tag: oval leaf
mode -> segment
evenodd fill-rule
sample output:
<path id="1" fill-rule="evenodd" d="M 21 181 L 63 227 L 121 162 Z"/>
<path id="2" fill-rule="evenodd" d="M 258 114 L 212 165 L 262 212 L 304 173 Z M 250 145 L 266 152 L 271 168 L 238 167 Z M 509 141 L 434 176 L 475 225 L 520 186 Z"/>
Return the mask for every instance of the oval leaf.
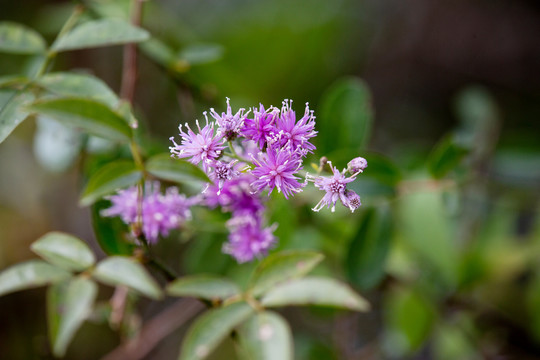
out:
<path id="1" fill-rule="evenodd" d="M 444 177 L 448 173 L 458 165 L 463 158 L 468 152 L 466 149 L 461 147 L 455 143 L 452 136 L 447 136 L 437 144 L 430 154 L 428 160 L 428 168 L 432 176 L 437 179 Z"/>
<path id="2" fill-rule="evenodd" d="M 112 108 L 118 107 L 119 100 L 115 93 L 100 79 L 91 75 L 86 74 L 82 74 L 62 72 L 47 74 L 37 80 L 37 83 L 51 92 L 62 96 L 88 98 L 102 102 Z"/>
<path id="3" fill-rule="evenodd" d="M 368 302 L 357 294 L 345 284 L 333 279 L 328 278 L 311 277 L 307 278 L 291 280 L 285 283 L 278 285 L 267 293 L 263 298 L 261 302 L 263 306 L 273 307 L 293 305 L 316 305 L 336 307 L 359 311 L 366 311 L 370 308 Z"/>
<path id="4" fill-rule="evenodd" d="M 208 183 L 210 181 L 206 174 L 198 167 L 186 161 L 172 158 L 170 154 L 164 153 L 152 157 L 147 161 L 145 166 L 147 171 L 151 174 L 161 179 L 182 184 L 186 184 L 190 185 L 194 183 L 198 183 L 203 182 Z"/>
<path id="5" fill-rule="evenodd" d="M 104 283 L 115 286 L 118 285 L 124 285 L 142 294 L 154 299 L 158 299 L 162 297 L 162 293 L 158 285 L 142 265 L 130 258 L 118 256 L 114 256 L 105 259 L 99 263 L 93 273 L 93 276 Z"/>
<path id="6" fill-rule="evenodd" d="M 63 51 L 122 44 L 140 42 L 149 39 L 149 33 L 145 30 L 134 26 L 122 20 L 116 19 L 103 19 L 87 22 L 77 27 L 59 39 L 53 44 L 52 49 L 56 51 Z"/>
<path id="7" fill-rule="evenodd" d="M 27 107 L 32 111 L 37 112 L 48 116 L 66 124 L 72 126 L 79 128 L 88 133 L 108 139 L 116 141 L 129 141 L 131 134 L 131 130 L 122 116 L 113 111 L 103 103 L 93 100 L 82 98 L 56 98 L 36 101 Z"/>
<path id="8" fill-rule="evenodd" d="M 77 331 L 84 321 L 91 313 L 92 309 L 97 293 L 97 285 L 89 279 L 80 277 L 67 282 L 59 283 L 49 288 L 47 296 L 47 307 L 49 331 L 50 340 L 54 355 L 61 358 L 65 353 L 68 346 Z"/>
<path id="9" fill-rule="evenodd" d="M 65 233 L 57 232 L 50 232 L 39 239 L 31 245 L 31 249 L 46 260 L 54 264 L 69 270 L 81 271 L 87 269 L 95 263 L 95 259 L 94 255 L 86 243 L 76 237 Z"/>
<path id="10" fill-rule="evenodd" d="M 23 109 L 25 105 L 34 100 L 33 94 L 24 92 L 17 93 L 10 91 L 2 91 L 0 94 L 0 142 L 1 144 L 19 124 L 26 119 L 29 114 Z"/>
<path id="11" fill-rule="evenodd" d="M 310 271 L 323 259 L 323 255 L 319 253 L 311 251 L 283 251 L 269 256 L 262 261 L 255 270 L 250 281 L 250 290 L 253 296 L 259 296 L 279 283 L 295 278 L 301 277 L 305 275 Z"/>
<path id="12" fill-rule="evenodd" d="M 248 359 L 253 360 L 272 360 L 276 359 L 285 360 L 293 360 L 293 341 L 291 331 L 287 323 L 279 314 L 269 311 L 265 311 L 254 315 L 249 319 L 240 327 L 239 332 L 240 343 Z"/>
<path id="13" fill-rule="evenodd" d="M 226 279 L 220 277 L 209 275 L 195 275 L 193 276 L 187 276 L 176 280 L 169 284 L 167 288 L 167 294 L 174 296 L 188 296 L 211 300 L 218 299 L 225 299 L 235 295 L 239 295 L 241 292 L 238 286 L 234 283 Z"/>
<path id="14" fill-rule="evenodd" d="M 99 199 L 104 196 L 112 193 L 119 189 L 125 188 L 135 184 L 141 179 L 142 173 L 133 162 L 125 160 L 120 160 L 118 161 L 112 162 L 99 169 L 89 180 L 81 196 L 80 203 L 83 206 L 87 206 L 92 204 Z"/>
<path id="15" fill-rule="evenodd" d="M 110 203 L 105 200 L 94 203 L 91 207 L 92 225 L 96 239 L 102 250 L 108 255 L 129 255 L 133 253 L 134 244 L 130 242 L 126 239 L 127 227 L 119 217 L 104 217 L 99 213 L 106 208 L 110 207 Z"/>
<path id="16" fill-rule="evenodd" d="M 204 359 L 230 334 L 232 330 L 250 316 L 254 311 L 250 306 L 242 302 L 238 302 L 222 308 L 210 310 L 198 318 L 190 328 L 184 339 L 179 360 L 191 360 Z"/>
<path id="17" fill-rule="evenodd" d="M 224 50 L 223 46 L 216 44 L 193 44 L 188 46 L 181 51 L 178 56 L 181 61 L 185 61 L 191 65 L 198 65 L 210 63 L 219 60 L 223 56 Z"/>
<path id="18" fill-rule="evenodd" d="M 17 264 L 3 271 L 0 275 L 0 296 L 23 289 L 28 289 L 63 280 L 70 277 L 72 273 L 40 260 L 31 260 L 29 261 Z"/>
<path id="19" fill-rule="evenodd" d="M 46 48 L 46 44 L 41 35 L 32 29 L 20 24 L 6 21 L 2 21 L 0 24 L 0 52 L 23 54 L 33 54 L 45 52 Z"/>

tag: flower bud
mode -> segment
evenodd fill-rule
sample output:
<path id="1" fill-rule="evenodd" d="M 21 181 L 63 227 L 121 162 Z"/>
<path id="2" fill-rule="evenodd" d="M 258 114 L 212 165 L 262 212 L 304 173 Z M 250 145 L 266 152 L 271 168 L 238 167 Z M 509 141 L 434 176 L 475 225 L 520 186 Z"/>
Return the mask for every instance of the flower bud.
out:
<path id="1" fill-rule="evenodd" d="M 347 170 L 348 170 L 350 174 L 355 174 L 363 172 L 364 169 L 368 166 L 367 164 L 367 160 L 362 157 L 356 157 L 349 162 L 347 166 Z"/>

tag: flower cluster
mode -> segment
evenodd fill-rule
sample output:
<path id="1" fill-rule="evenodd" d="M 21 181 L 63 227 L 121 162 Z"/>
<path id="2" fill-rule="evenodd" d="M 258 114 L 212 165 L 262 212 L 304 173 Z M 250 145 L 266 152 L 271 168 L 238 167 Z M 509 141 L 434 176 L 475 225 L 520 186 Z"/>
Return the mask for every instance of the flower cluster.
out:
<path id="1" fill-rule="evenodd" d="M 138 223 L 139 206 L 140 206 L 140 222 L 142 225 L 142 231 L 146 239 L 149 243 L 153 243 L 157 242 L 159 235 L 167 236 L 172 229 L 176 229 L 187 220 L 191 219 L 190 207 L 198 201 L 194 198 L 189 199 L 184 195 L 179 193 L 177 187 L 168 187 L 164 195 L 160 191 L 160 186 L 158 182 L 146 183 L 144 195 L 139 205 L 138 191 L 137 187 L 131 187 L 106 198 L 111 201 L 112 206 L 102 211 L 100 215 L 109 217 L 120 216 L 124 223 L 131 225 Z"/>

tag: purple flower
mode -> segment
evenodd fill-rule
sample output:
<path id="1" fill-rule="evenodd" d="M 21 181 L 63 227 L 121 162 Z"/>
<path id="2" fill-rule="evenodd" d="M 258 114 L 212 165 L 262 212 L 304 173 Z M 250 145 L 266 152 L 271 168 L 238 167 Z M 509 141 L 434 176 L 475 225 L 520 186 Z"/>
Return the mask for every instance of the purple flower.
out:
<path id="1" fill-rule="evenodd" d="M 128 224 L 136 222 L 137 218 L 137 205 L 138 191 L 136 186 L 126 189 L 120 190 L 115 194 L 104 198 L 111 201 L 112 206 L 108 208 L 101 211 L 101 215 L 108 217 L 120 216 L 124 223 Z"/>
<path id="2" fill-rule="evenodd" d="M 232 115 L 232 110 L 230 104 L 230 99 L 226 97 L 227 107 L 227 113 L 222 113 L 220 116 L 212 107 L 210 110 L 210 114 L 216 121 L 219 126 L 219 132 L 229 141 L 234 140 L 238 135 L 246 117 L 244 113 L 245 109 L 240 109 L 236 114 Z"/>
<path id="3" fill-rule="evenodd" d="M 216 161 L 210 162 L 212 169 L 209 174 L 209 178 L 215 183 L 217 180 L 218 184 L 218 190 L 217 195 L 220 195 L 221 190 L 226 180 L 231 180 L 239 176 L 240 172 L 235 169 L 235 164 L 239 161 L 233 160 L 228 163 L 217 160 Z"/>
<path id="4" fill-rule="evenodd" d="M 199 164 L 201 161 L 203 168 L 206 172 L 208 167 L 207 160 L 216 160 L 220 156 L 222 151 L 224 148 L 222 135 L 218 134 L 214 136 L 213 124 L 208 124 L 208 118 L 206 125 L 201 129 L 198 121 L 196 122 L 199 133 L 197 134 L 193 132 L 187 123 L 185 125 L 189 131 L 186 132 L 182 131 L 182 125 L 178 126 L 182 140 L 181 145 L 178 145 L 174 140 L 174 136 L 169 139 L 175 144 L 169 148 L 172 154 L 179 158 L 190 158 L 189 161 L 194 164 Z"/>
<path id="5" fill-rule="evenodd" d="M 280 117 L 277 118 L 275 127 L 276 131 L 273 135 L 273 139 L 272 141 L 281 146 L 289 146 L 295 149 L 301 149 L 302 153 L 304 156 L 309 152 L 313 152 L 316 147 L 311 143 L 308 140 L 316 136 L 317 132 L 314 129 L 315 124 L 313 112 L 306 102 L 306 109 L 303 117 L 297 122 L 295 112 L 291 109 L 292 101 L 284 100 Z"/>
<path id="6" fill-rule="evenodd" d="M 223 252 L 232 256 L 236 259 L 238 263 L 242 263 L 252 261 L 255 257 L 259 258 L 267 255 L 268 250 L 275 245 L 276 239 L 273 233 L 275 226 L 262 228 L 259 219 L 248 216 L 238 216 L 231 219 L 228 223 L 231 230 L 228 240 L 223 247 Z"/>
<path id="7" fill-rule="evenodd" d="M 361 206 L 361 201 L 360 197 L 357 193 L 352 190 L 347 189 L 346 191 L 345 189 L 345 196 L 346 202 L 341 196 L 340 198 L 343 205 L 347 207 L 353 212 L 359 207 Z"/>
<path id="8" fill-rule="evenodd" d="M 254 108 L 253 112 L 255 117 L 252 119 L 245 119 L 241 134 L 248 139 L 252 140 L 257 143 L 260 149 L 263 149 L 267 143 L 268 139 L 276 130 L 274 126 L 277 115 L 280 112 L 272 107 L 266 111 L 261 103 L 258 111 Z"/>
<path id="9" fill-rule="evenodd" d="M 338 171 L 336 167 L 333 167 L 330 161 L 328 163 L 334 175 L 330 177 L 319 176 L 309 180 L 314 181 L 314 184 L 317 188 L 326 192 L 324 196 L 320 201 L 313 209 L 315 211 L 320 211 L 325 205 L 330 208 L 333 213 L 335 210 L 335 205 L 338 199 L 346 206 L 347 206 L 353 211 L 351 201 L 356 205 L 356 201 L 360 202 L 360 199 L 355 199 L 354 195 L 358 196 L 359 195 L 349 193 L 350 199 L 346 194 L 346 184 L 355 180 L 355 176 L 346 177 Z"/>
<path id="10" fill-rule="evenodd" d="M 348 169 L 349 173 L 354 175 L 360 173 L 362 173 L 364 169 L 368 166 L 367 160 L 362 157 L 356 157 L 349 162 L 347 166 L 347 171 Z"/>
<path id="11" fill-rule="evenodd" d="M 286 199 L 291 195 L 295 193 L 300 192 L 304 184 L 300 183 L 295 175 L 298 171 L 302 169 L 302 161 L 300 155 L 296 152 L 290 150 L 290 148 L 285 148 L 269 147 L 266 153 L 260 153 L 259 159 L 252 157 L 256 168 L 250 172 L 257 178 L 251 185 L 259 192 L 268 187 L 270 194 L 276 186 L 279 192 L 283 192 Z"/>
<path id="12" fill-rule="evenodd" d="M 236 178 L 225 182 L 221 190 L 215 185 L 208 188 L 204 195 L 204 203 L 211 208 L 221 206 L 226 211 L 232 212 L 235 214 L 250 214 L 255 217 L 258 216 L 263 211 L 264 207 L 261 199 L 258 195 L 254 193 L 251 183 L 255 180 L 251 174 L 243 173 Z"/>

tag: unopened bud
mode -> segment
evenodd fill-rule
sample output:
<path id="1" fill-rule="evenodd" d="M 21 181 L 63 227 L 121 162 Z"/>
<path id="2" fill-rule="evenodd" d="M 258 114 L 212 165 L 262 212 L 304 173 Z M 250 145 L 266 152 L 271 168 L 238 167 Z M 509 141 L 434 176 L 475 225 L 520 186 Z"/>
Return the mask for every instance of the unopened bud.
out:
<path id="1" fill-rule="evenodd" d="M 356 157 L 349 162 L 347 166 L 347 171 L 348 169 L 349 173 L 354 174 L 361 173 L 368 166 L 367 164 L 367 160 L 362 157 Z"/>

